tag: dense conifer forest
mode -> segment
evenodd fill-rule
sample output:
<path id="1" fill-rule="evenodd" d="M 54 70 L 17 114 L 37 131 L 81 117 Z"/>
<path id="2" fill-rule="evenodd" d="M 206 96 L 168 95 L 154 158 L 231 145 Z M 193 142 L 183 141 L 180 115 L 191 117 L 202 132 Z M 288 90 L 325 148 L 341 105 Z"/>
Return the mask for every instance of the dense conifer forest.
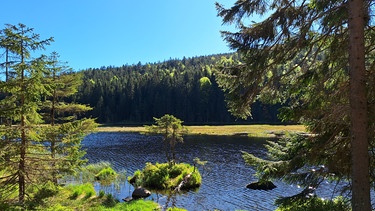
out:
<path id="1" fill-rule="evenodd" d="M 74 100 L 92 106 L 94 109 L 86 115 L 96 118 L 99 123 L 139 124 L 149 123 L 153 121 L 153 117 L 160 117 L 166 114 L 171 114 L 181 119 L 187 124 L 225 124 L 237 122 L 246 123 L 277 123 L 277 106 L 264 105 L 260 103 L 255 103 L 252 108 L 253 116 L 247 120 L 238 119 L 232 116 L 227 110 L 223 92 L 218 86 L 215 80 L 214 67 L 224 57 L 238 59 L 237 54 L 220 54 L 215 55 L 178 59 L 171 59 L 162 62 L 130 65 L 124 65 L 120 67 L 115 67 L 111 66 L 98 68 L 91 68 L 83 71 L 83 85 Z"/>

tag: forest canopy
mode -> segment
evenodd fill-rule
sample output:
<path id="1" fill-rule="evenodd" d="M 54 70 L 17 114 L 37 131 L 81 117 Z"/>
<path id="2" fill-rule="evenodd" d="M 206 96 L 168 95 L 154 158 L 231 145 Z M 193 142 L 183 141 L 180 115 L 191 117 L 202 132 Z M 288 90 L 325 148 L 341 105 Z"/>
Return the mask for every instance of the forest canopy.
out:
<path id="1" fill-rule="evenodd" d="M 239 122 L 274 123 L 279 123 L 277 116 L 278 104 L 273 106 L 257 103 L 252 106 L 253 116 L 247 120 L 238 119 L 232 116 L 227 109 L 222 90 L 218 87 L 213 70 L 222 59 L 238 60 L 238 54 L 219 54 L 217 55 L 203 56 L 179 59 L 171 59 L 163 62 L 129 65 L 124 65 L 120 67 L 108 66 L 110 67 L 93 68 L 82 71 L 84 75 L 82 85 L 74 100 L 83 104 L 87 104 L 94 108 L 92 111 L 87 113 L 87 115 L 96 118 L 99 123 L 109 123 L 138 124 L 149 123 L 153 121 L 153 117 L 162 116 L 167 113 L 175 116 L 183 120 L 187 124 L 198 124 L 202 123 L 219 124 Z"/>

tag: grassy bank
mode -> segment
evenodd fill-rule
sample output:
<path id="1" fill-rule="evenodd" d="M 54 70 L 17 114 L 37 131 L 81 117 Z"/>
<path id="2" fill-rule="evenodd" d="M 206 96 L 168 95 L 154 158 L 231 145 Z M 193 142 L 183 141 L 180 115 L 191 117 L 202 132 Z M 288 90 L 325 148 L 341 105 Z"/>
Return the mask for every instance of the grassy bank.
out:
<path id="1" fill-rule="evenodd" d="M 189 129 L 189 134 L 194 135 L 246 135 L 256 137 L 273 137 L 281 134 L 285 134 L 287 132 L 305 132 L 305 127 L 301 125 L 232 125 L 214 126 L 205 125 L 201 126 L 185 126 Z M 135 132 L 139 133 L 146 132 L 145 128 L 141 126 L 133 127 L 129 127 L 99 127 L 98 130 L 100 132 Z"/>

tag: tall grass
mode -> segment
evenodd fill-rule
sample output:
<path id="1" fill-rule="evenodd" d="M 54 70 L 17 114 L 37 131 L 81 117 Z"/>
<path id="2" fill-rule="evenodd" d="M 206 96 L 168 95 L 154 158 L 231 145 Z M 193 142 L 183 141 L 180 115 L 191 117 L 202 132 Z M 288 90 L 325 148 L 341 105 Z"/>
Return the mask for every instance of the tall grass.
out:
<path id="1" fill-rule="evenodd" d="M 101 162 L 87 165 L 81 168 L 79 173 L 75 175 L 68 175 L 61 180 L 67 183 L 89 183 L 98 182 L 105 185 L 107 184 L 114 183 L 116 184 L 122 181 L 126 181 L 126 172 L 121 172 L 117 173 L 111 166 L 110 162 Z"/>

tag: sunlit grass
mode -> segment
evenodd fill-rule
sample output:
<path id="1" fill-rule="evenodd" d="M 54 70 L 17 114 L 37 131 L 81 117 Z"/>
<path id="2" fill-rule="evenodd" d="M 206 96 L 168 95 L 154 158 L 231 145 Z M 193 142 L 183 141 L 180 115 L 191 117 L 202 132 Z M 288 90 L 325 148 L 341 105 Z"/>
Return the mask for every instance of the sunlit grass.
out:
<path id="1" fill-rule="evenodd" d="M 46 203 L 44 205 L 37 207 L 37 210 L 41 210 L 54 211 L 58 210 L 65 211 L 70 211 L 83 210 L 94 211 L 109 210 L 113 211 L 132 210 L 136 211 L 137 210 L 141 211 L 144 210 L 160 210 L 159 205 L 155 202 L 148 200 L 135 200 L 129 203 L 120 202 L 116 199 L 110 194 L 96 196 L 96 194 L 93 185 L 89 183 L 78 185 L 70 185 L 66 187 L 61 187 L 57 194 L 46 199 Z"/>
<path id="2" fill-rule="evenodd" d="M 176 187 L 183 181 L 186 176 L 190 174 L 190 178 L 187 181 L 182 188 L 185 189 L 193 189 L 198 187 L 202 184 L 202 179 L 199 171 L 189 164 L 187 163 L 180 163 L 173 165 L 168 164 L 170 163 L 159 163 L 153 164 L 148 162 L 143 170 L 138 170 L 134 173 L 133 178 L 129 178 L 131 182 L 134 178 L 134 182 L 136 186 L 141 186 L 153 189 L 162 190 L 172 190 Z"/>
<path id="3" fill-rule="evenodd" d="M 283 134 L 288 133 L 297 132 L 306 132 L 305 126 L 301 125 L 228 125 L 218 126 L 205 125 L 201 126 L 185 126 L 189 129 L 189 134 L 194 135 L 246 135 L 254 137 L 272 137 Z M 99 127 L 98 130 L 100 132 L 134 132 L 141 133 L 146 132 L 146 128 L 139 126 L 135 127 Z"/>

